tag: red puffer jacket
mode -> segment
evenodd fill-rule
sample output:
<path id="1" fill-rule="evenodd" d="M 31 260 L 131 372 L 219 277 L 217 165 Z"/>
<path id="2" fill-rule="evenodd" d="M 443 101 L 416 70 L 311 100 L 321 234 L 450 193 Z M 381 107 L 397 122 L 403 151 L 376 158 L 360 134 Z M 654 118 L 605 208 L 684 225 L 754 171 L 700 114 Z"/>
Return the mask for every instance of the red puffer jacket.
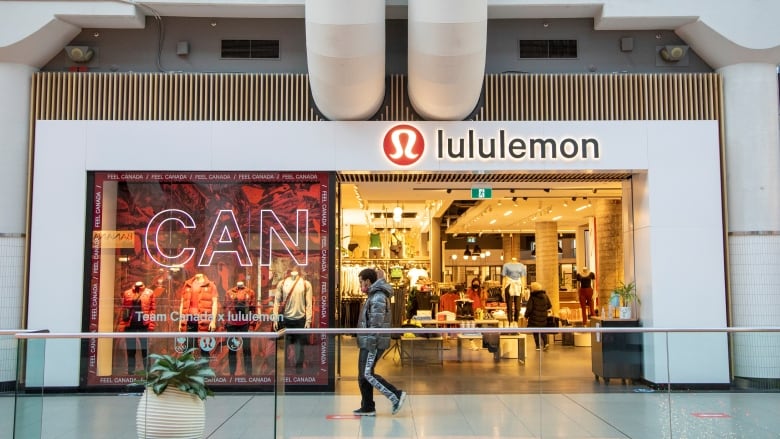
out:
<path id="1" fill-rule="evenodd" d="M 141 324 L 149 331 L 155 330 L 156 308 L 155 298 L 152 289 L 144 288 L 137 294 L 134 288 L 130 288 L 122 293 L 121 304 L 120 319 L 117 331 L 122 332 L 130 328 L 132 323 Z M 137 304 L 134 308 L 134 300 L 140 302 L 140 310 Z M 140 315 L 136 313 L 140 311 Z"/>

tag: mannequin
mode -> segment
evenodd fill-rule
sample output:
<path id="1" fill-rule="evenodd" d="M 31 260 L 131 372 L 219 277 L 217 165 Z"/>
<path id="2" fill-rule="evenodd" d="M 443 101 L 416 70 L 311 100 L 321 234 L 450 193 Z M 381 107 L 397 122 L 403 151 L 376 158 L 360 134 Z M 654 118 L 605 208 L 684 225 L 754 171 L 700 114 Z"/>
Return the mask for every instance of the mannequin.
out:
<path id="1" fill-rule="evenodd" d="M 199 273 L 186 281 L 184 286 L 180 304 L 179 314 L 181 319 L 180 329 L 189 332 L 200 332 L 215 331 L 218 309 L 218 292 L 216 286 L 210 281 L 206 275 Z M 211 349 L 203 349 L 201 346 L 201 354 L 208 357 Z"/>
<path id="2" fill-rule="evenodd" d="M 273 315 L 276 316 L 273 325 L 274 330 L 280 329 L 279 320 L 282 320 L 285 328 L 310 328 L 312 321 L 312 288 L 311 283 L 303 278 L 296 270 L 292 270 L 287 277 L 278 284 L 276 294 L 274 298 Z M 309 335 L 296 335 L 287 337 L 287 346 L 293 345 L 295 366 L 297 372 L 302 372 L 304 359 L 304 350 L 303 345 Z"/>
<path id="3" fill-rule="evenodd" d="M 245 282 L 239 281 L 235 286 L 225 293 L 224 310 L 227 332 L 247 332 L 256 329 L 258 322 L 258 314 L 256 293 L 251 289 L 246 287 Z M 241 348 L 243 356 L 244 375 L 252 375 L 252 354 L 250 338 L 233 336 L 229 340 L 228 362 L 230 375 L 235 375 L 237 364 L 237 349 Z"/>
<path id="4" fill-rule="evenodd" d="M 123 292 L 121 299 L 121 306 L 120 319 L 118 327 L 118 332 L 149 332 L 155 329 L 155 320 L 156 305 L 154 292 L 145 286 L 144 282 L 138 281 L 129 289 Z M 126 347 L 128 375 L 132 375 L 136 370 L 136 353 L 140 345 L 142 361 L 142 367 L 146 368 L 147 364 L 148 342 L 146 338 L 125 338 Z"/>
<path id="5" fill-rule="evenodd" d="M 505 293 L 505 301 L 507 305 L 507 317 L 511 325 L 516 327 L 520 317 L 519 315 L 521 303 L 524 293 L 524 286 L 526 282 L 527 270 L 525 265 L 517 261 L 517 257 L 513 257 L 510 262 L 504 264 L 502 268 L 502 273 L 503 278 L 502 287 Z"/>
<path id="6" fill-rule="evenodd" d="M 587 326 L 588 316 L 592 316 L 594 313 L 593 300 L 593 292 L 592 283 L 595 278 L 595 274 L 590 271 L 588 267 L 583 267 L 580 271 L 576 273 L 576 279 L 579 285 L 578 292 L 579 300 L 582 312 L 582 317 L 583 325 Z"/>

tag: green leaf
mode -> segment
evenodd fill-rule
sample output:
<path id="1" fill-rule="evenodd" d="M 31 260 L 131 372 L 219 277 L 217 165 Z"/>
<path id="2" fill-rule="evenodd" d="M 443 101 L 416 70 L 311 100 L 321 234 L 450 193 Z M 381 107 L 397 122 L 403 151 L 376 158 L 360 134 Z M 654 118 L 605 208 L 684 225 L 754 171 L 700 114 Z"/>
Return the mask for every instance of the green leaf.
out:
<path id="1" fill-rule="evenodd" d="M 195 358 L 196 348 L 192 348 L 178 356 L 163 354 L 150 354 L 149 356 L 154 362 L 148 371 L 140 371 L 139 378 L 135 383 L 151 387 L 155 394 L 162 394 L 169 385 L 188 393 L 196 395 L 203 400 L 215 394 L 206 386 L 206 378 L 215 377 L 216 373 L 209 365 L 209 358 Z"/>

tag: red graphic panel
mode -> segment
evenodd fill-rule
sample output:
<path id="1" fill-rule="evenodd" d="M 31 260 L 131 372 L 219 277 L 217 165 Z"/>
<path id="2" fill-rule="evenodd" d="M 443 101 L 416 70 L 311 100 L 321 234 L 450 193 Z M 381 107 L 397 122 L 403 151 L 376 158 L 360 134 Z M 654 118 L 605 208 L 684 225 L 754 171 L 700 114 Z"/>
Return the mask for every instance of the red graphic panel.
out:
<path id="1" fill-rule="evenodd" d="M 86 386 L 124 385 L 133 382 L 132 371 L 142 369 L 149 353 L 176 353 L 195 346 L 200 356 L 207 356 L 218 375 L 211 386 L 274 385 L 275 349 L 274 341 L 240 336 L 214 337 L 209 332 L 271 332 L 277 316 L 272 312 L 277 291 L 294 271 L 311 293 L 311 327 L 327 327 L 330 312 L 328 228 L 330 190 L 328 173 L 226 172 L 101 172 L 93 173 L 89 293 L 87 299 L 89 332 L 138 332 L 136 339 L 90 340 L 87 347 Z M 330 372 L 327 341 L 305 343 L 296 368 L 288 372 L 291 385 L 326 386 Z M 174 340 L 144 339 L 143 332 L 181 332 L 183 336 Z M 296 366 L 296 351 L 288 347 L 288 364 Z"/>

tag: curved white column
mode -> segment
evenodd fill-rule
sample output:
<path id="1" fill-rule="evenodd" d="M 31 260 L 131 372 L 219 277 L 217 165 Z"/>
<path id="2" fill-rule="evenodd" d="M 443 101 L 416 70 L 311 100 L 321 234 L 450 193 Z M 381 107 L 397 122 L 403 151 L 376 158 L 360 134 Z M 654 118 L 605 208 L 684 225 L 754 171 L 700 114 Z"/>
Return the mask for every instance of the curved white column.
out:
<path id="1" fill-rule="evenodd" d="M 310 83 L 313 98 L 320 112 L 329 120 L 365 120 L 377 112 L 384 100 L 385 84 L 385 2 L 380 0 L 306 0 L 305 12 L 307 58 Z"/>
<path id="2" fill-rule="evenodd" d="M 725 109 L 726 170 L 729 212 L 729 231 L 780 231 L 780 138 L 778 126 L 778 80 L 776 66 L 766 63 L 750 63 L 727 66 L 717 70 L 723 76 L 723 85 Z"/>
<path id="3" fill-rule="evenodd" d="M 780 316 L 780 273 L 776 267 L 780 257 L 780 130 L 778 126 L 778 85 L 776 66 L 768 63 L 745 63 L 726 66 L 717 71 L 723 76 L 725 111 L 725 130 L 726 182 L 728 209 L 728 237 L 729 247 L 732 326 L 775 326 Z M 736 334 L 733 341 L 734 355 L 734 375 L 741 378 L 779 380 L 776 364 L 780 362 L 780 334 Z"/>
<path id="4" fill-rule="evenodd" d="M 24 264 L 26 217 L 27 211 L 28 143 L 30 78 L 35 69 L 29 66 L 17 64 L 0 63 L 0 112 L 0 149 L 2 156 L 0 163 L 0 187 L 4 188 L 3 195 L 0 199 L 0 259 L 4 267 L 0 271 L 0 306 L 4 309 L 2 327 L 6 329 L 22 328 L 22 312 L 24 284 Z M 16 343 L 12 340 L 5 340 L 0 345 L 0 381 L 12 381 L 16 379 Z"/>
<path id="5" fill-rule="evenodd" d="M 0 63 L 0 102 L 4 102 L 0 109 L 0 130 L 3 134 L 0 138 L 0 147 L 3 157 L 0 163 L 0 187 L 7 188 L 0 200 L 0 234 L 20 234 L 25 232 L 27 191 L 28 145 L 30 78 L 37 69 L 21 64 Z"/>
<path id="6" fill-rule="evenodd" d="M 473 111 L 479 100 L 484 79 L 487 37 L 487 0 L 410 0 L 408 8 L 408 87 L 411 104 L 423 118 L 431 120 L 463 120 Z"/>

